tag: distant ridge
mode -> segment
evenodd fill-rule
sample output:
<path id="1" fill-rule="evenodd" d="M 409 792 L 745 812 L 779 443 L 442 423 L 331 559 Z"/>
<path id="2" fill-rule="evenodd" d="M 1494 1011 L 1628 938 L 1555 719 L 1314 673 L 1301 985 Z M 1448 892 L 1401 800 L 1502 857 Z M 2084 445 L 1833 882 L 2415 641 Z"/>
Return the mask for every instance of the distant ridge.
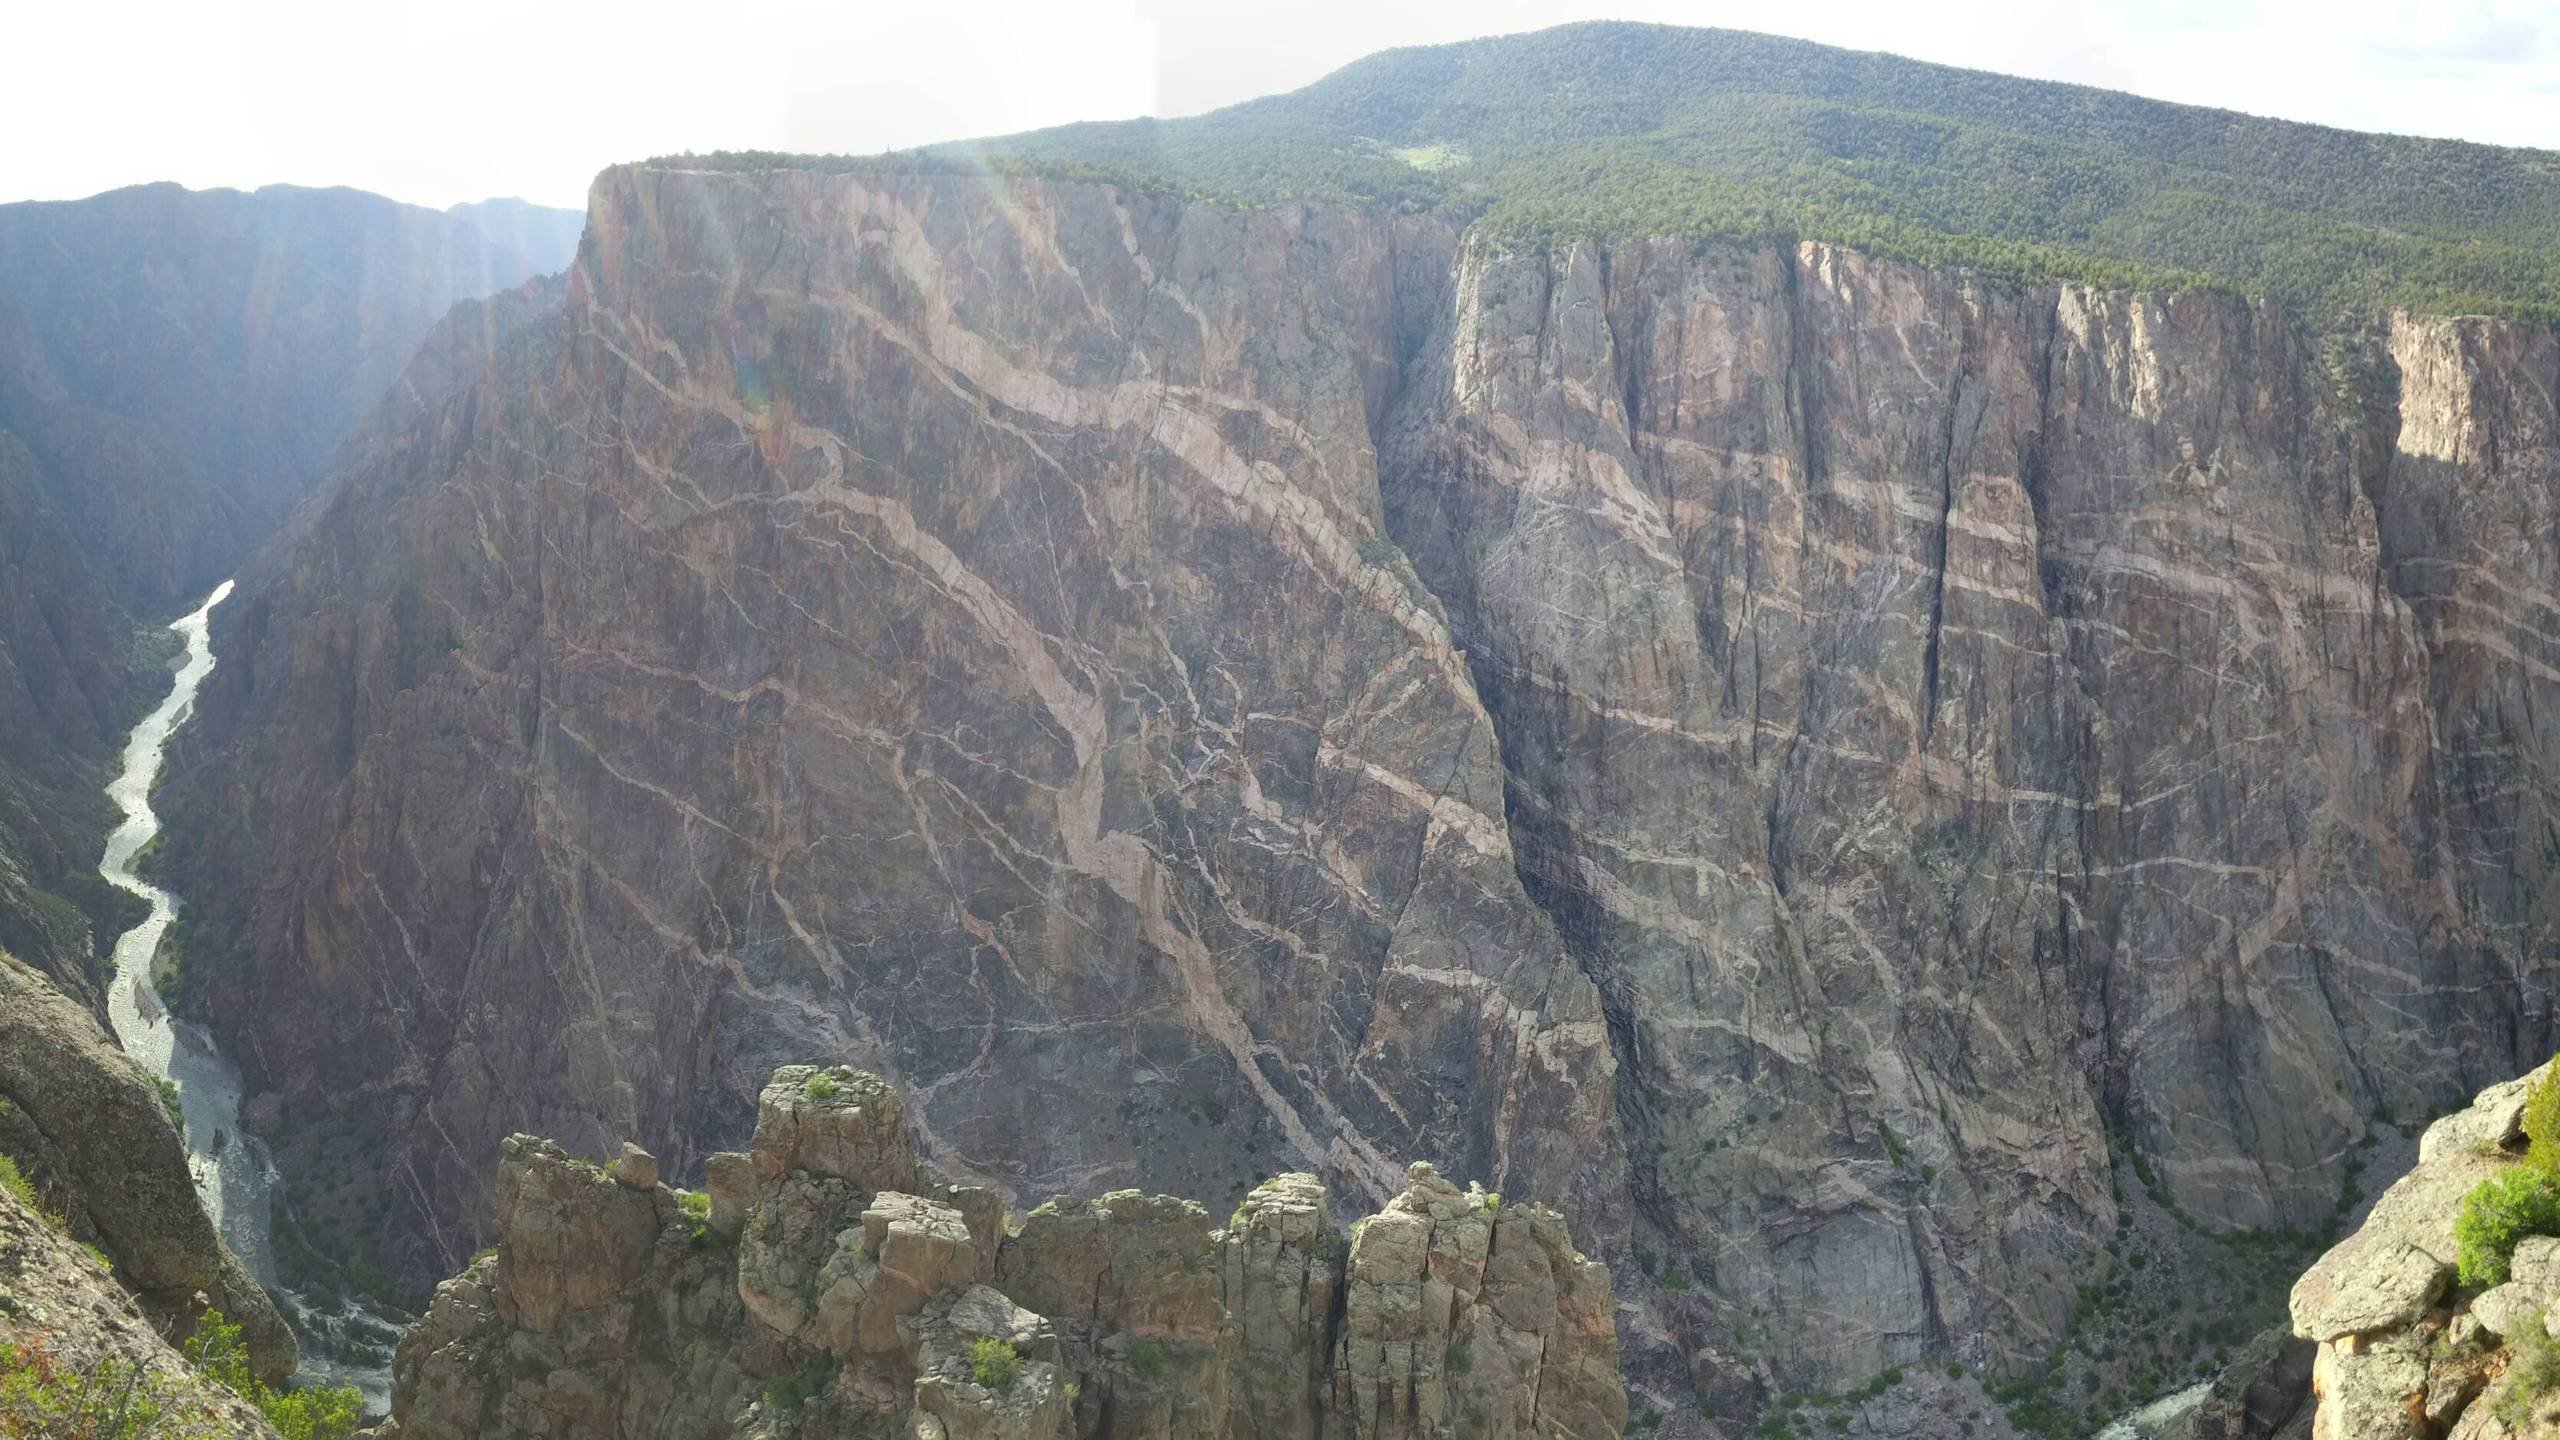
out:
<path id="1" fill-rule="evenodd" d="M 584 211 L 538 205 L 512 196 L 452 205 L 443 213 L 473 223 L 492 243 L 527 257 L 542 274 L 565 270 L 575 256 L 585 221 Z"/>
<path id="2" fill-rule="evenodd" d="M 2364 134 L 1729 30 L 1595 22 L 1497 38 L 1380 52 L 1299 90 L 1184 119 L 1079 124 L 843 164 L 979 164 L 1101 176 L 1255 203 L 1301 198 L 1458 210 L 1517 240 L 1615 234 L 1816 238 L 1925 263 L 1958 263 L 2014 280 L 2061 278 L 2113 285 L 2212 286 L 2280 297 L 2306 316 L 2328 319 L 2388 306 L 2560 319 L 2560 154 L 2451 141 Z M 686 163 L 763 165 L 781 157 L 736 155 Z"/>

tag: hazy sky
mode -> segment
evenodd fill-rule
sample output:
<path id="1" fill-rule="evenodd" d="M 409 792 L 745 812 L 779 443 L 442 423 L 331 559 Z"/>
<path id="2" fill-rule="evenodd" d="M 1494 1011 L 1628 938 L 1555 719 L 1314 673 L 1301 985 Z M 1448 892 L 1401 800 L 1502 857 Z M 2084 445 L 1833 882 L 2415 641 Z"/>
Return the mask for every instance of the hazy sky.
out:
<path id="1" fill-rule="evenodd" d="M 2345 126 L 2560 148 L 2560 0 L 2458 0 L 2399 6 L 2344 0 L 1833 0 L 1793 6 L 1708 0 L 1249 0 L 911 0 L 547 3 L 542 0 L 87 0 L 14 6 L 0 20 L 0 200 L 73 197 L 128 183 L 171 178 L 192 185 L 349 184 L 432 206 L 505 193 L 575 207 L 600 166 L 668 151 L 744 148 L 861 152 L 1082 119 L 1185 114 L 1298 85 L 1373 50 L 1608 17 L 1774 30 L 1830 43 Z"/>

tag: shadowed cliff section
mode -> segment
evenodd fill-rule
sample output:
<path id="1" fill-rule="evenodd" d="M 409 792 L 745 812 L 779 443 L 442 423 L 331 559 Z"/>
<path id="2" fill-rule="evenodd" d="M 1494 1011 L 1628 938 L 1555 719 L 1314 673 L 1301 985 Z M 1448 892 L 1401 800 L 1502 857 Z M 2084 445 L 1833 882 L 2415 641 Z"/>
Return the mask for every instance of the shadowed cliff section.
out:
<path id="1" fill-rule="evenodd" d="M 1241 210 L 1102 185 L 950 174 L 687 171 L 665 164 L 607 172 L 568 295 L 384 423 L 216 619 L 220 654 L 173 793 L 210 1012 L 257 1087 L 278 1093 L 303 1175 L 337 1136 L 380 1137 L 388 1183 L 341 1165 L 324 1205 L 386 1222 L 381 1254 L 407 1276 L 441 1273 L 477 1247 L 496 1139 L 545 1131 L 592 1153 L 628 1134 L 693 1174 L 774 1063 L 822 1038 L 900 1085 L 935 1164 L 1018 1195 L 1148 1182 L 1220 1208 L 1276 1158 L 1383 1201 L 1407 1153 L 1573 1209 L 1596 1249 L 1627 1260 L 1628 1359 L 1651 1392 L 1720 1417 L 1926 1359 L 2001 1371 L 2057 1344 L 2122 1210 L 2109 1151 L 2129 1148 L 2194 1224 L 2316 1227 L 2335 1213 L 2344 1156 L 2378 1117 L 2408 1121 L 2549 1047 L 2560 575 L 2552 404 L 2560 345 L 2541 325 L 2381 314 L 2330 346 L 2238 297 L 2003 285 L 1815 244 L 1509 243 L 1428 217 L 1305 204 Z"/>
<path id="2" fill-rule="evenodd" d="M 0 946 L 38 969 L 103 1024 L 106 1011 L 96 963 L 109 938 L 140 918 L 144 907 L 96 874 L 97 857 L 117 814 L 103 792 L 117 739 L 152 703 L 154 649 L 137 638 L 137 624 L 92 565 L 37 475 L 32 458 L 15 436 L 0 429 L 0 738 L 0 877 Z"/>
<path id="3" fill-rule="evenodd" d="M 0 205 L 0 423 L 24 441 L 88 554 L 129 601 L 148 611 L 185 609 L 267 536 L 326 470 L 338 441 L 375 407 L 419 340 L 451 306 L 562 268 L 572 249 L 512 210 L 434 212 L 350 189 L 193 190 L 162 183 L 112 191 L 83 200 Z"/>
<path id="4" fill-rule="evenodd" d="M 282 521 L 326 470 L 339 440 L 375 407 L 421 337 L 454 304 L 565 266 L 575 246 L 577 215 L 504 201 L 440 213 L 349 190 L 194 191 L 154 184 L 72 201 L 0 205 L 0 940 L 103 1020 L 98 955 L 140 908 L 93 873 L 113 812 L 100 793 L 123 734 L 166 689 L 167 636 L 152 621 L 189 609 Z"/>

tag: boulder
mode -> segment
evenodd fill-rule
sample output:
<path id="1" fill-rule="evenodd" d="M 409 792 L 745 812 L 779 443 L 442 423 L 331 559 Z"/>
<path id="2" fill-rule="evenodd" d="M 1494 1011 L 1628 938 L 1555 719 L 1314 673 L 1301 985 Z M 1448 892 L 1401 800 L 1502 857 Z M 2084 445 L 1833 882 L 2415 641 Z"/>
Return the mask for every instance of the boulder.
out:
<path id="1" fill-rule="evenodd" d="M 1126 1190 L 1088 1200 L 1060 1196 L 1032 1210 L 999 1257 L 998 1272 L 1008 1292 L 1052 1318 L 1092 1320 L 1121 1331 L 1194 1346 L 1215 1343 L 1226 1318 L 1219 1302 L 1220 1277 L 1206 1211 L 1190 1200 Z"/>
<path id="2" fill-rule="evenodd" d="M 2242 1346 L 2187 1421 L 2186 1440 L 2268 1440 L 2311 1408 L 2311 1381 L 2317 1347 L 2279 1327 L 2263 1331 Z"/>
<path id="3" fill-rule="evenodd" d="M 2313 1440 L 2426 1440 L 2430 1432 L 2424 1407 L 2428 1367 L 2418 1358 L 2394 1349 L 2352 1350 L 2344 1345 L 2324 1344 L 2316 1357 L 2313 1384 L 2321 1402 L 2312 1429 Z"/>
<path id="4" fill-rule="evenodd" d="M 613 1178 L 626 1187 L 644 1192 L 656 1189 L 660 1182 L 660 1168 L 657 1160 L 650 1152 L 626 1140 L 612 1169 Z"/>
<path id="5" fill-rule="evenodd" d="M 735 1236 L 745 1222 L 747 1208 L 754 1196 L 753 1162 L 750 1156 L 742 1152 L 717 1152 L 706 1158 L 705 1165 L 705 1188 L 711 1203 L 708 1225 L 722 1235 Z"/>
<path id="6" fill-rule="evenodd" d="M 2547 1297 L 2538 1296 L 2524 1287 L 2511 1282 L 2487 1289 L 2474 1299 L 2467 1316 L 2492 1336 L 2503 1338 L 2514 1334 L 2518 1327 L 2532 1321 L 2542 1313 Z"/>
<path id="7" fill-rule="evenodd" d="M 784 1338 L 820 1343 L 811 1330 L 819 1321 L 821 1297 L 850 1283 L 855 1290 L 836 1294 L 832 1305 L 841 1326 L 849 1326 L 868 1289 L 865 1267 L 838 1258 L 845 1250 L 868 1261 L 862 1246 L 861 1216 L 865 1198 L 843 1179 L 802 1173 L 785 1176 L 770 1186 L 742 1224 L 737 1243 L 737 1287 L 748 1316 Z"/>
<path id="8" fill-rule="evenodd" d="M 772 1185 L 795 1171 L 839 1178 L 866 1192 L 919 1190 L 919 1174 L 901 1097 L 878 1076 L 846 1067 L 785 1066 L 776 1071 L 761 1093 L 751 1153 L 752 1172 L 759 1184 Z"/>
<path id="9" fill-rule="evenodd" d="M 2382 1193 L 2364 1223 L 2320 1258 L 2293 1287 L 2290 1306 L 2295 1334 L 2317 1341 L 2407 1324 L 2422 1315 L 2451 1284 L 2456 1250 L 2451 1231 L 2461 1200 L 2477 1183 L 2511 1162 L 2460 1152 L 2413 1170 Z"/>
<path id="10" fill-rule="evenodd" d="M 917 1440 L 1068 1440 L 1074 1433 L 1067 1377 L 1058 1362 L 1059 1346 L 1046 1321 L 987 1286 L 973 1286 L 936 1304 L 918 1323 L 917 1372 L 909 1434 Z M 1011 1348 L 1017 1361 L 1010 1380 L 983 1384 L 976 1373 L 973 1348 L 989 1341 Z"/>
<path id="11" fill-rule="evenodd" d="M 1329 1359 L 1324 1341 L 1339 1283 L 1339 1269 L 1346 1246 L 1328 1220 L 1326 1187 L 1313 1175 L 1296 1172 L 1262 1182 L 1241 1201 L 1221 1238 L 1222 1301 L 1236 1344 L 1233 1440 L 1293 1440 L 1315 1433 Z"/>
<path id="12" fill-rule="evenodd" d="M 504 1141 L 494 1210 L 499 1243 L 495 1275 L 498 1310 L 511 1323 L 536 1332 L 558 1332 L 575 1316 L 626 1298 L 648 1273 L 660 1231 L 660 1217 L 649 1197 L 613 1182 L 597 1167 L 574 1159 L 549 1140 L 519 1134 Z"/>
<path id="13" fill-rule="evenodd" d="M 1461 1193 L 1426 1163 L 1410 1167 L 1408 1189 L 1355 1229 L 1346 1270 L 1342 1316 L 1331 1376 L 1329 1432 L 1354 1440 L 1396 1440 L 1434 1434 L 1615 1440 L 1627 1418 L 1608 1272 L 1571 1248 L 1560 1215 L 1538 1206 L 1505 1207 L 1478 1188 Z"/>
<path id="14" fill-rule="evenodd" d="M 867 1280 L 857 1328 L 861 1350 L 878 1353 L 900 1348 L 905 1335 L 900 1323 L 923 1310 L 936 1296 L 959 1291 L 976 1283 L 979 1259 L 962 1216 L 951 1207 L 913 1195 L 888 1192 L 877 1195 L 861 1215 L 861 1252 L 875 1267 Z"/>
<path id="15" fill-rule="evenodd" d="M 2516 1147 L 2522 1140 L 2522 1114 L 2530 1088 L 2549 1071 L 2548 1063 L 2525 1076 L 2483 1089 L 2468 1107 L 2431 1124 L 2420 1139 L 2419 1165 L 2431 1165 L 2456 1156 L 2483 1155 Z"/>

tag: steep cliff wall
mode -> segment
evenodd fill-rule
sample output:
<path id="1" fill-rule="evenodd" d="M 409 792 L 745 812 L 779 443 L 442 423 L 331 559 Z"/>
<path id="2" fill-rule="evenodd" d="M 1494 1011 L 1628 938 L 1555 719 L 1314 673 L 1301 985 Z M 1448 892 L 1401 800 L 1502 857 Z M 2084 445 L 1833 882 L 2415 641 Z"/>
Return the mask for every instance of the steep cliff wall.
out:
<path id="1" fill-rule="evenodd" d="M 2391 315 L 2324 345 L 2232 297 L 2004 289 L 1828 248 L 1623 243 L 1515 251 L 1426 219 L 1310 206 L 1233 210 L 1100 186 L 970 177 L 688 172 L 668 165 L 607 172 L 564 308 L 490 349 L 477 378 L 389 424 L 229 604 L 176 796 L 214 1019 L 312 1156 L 330 1133 L 386 1136 L 387 1188 L 347 1181 L 344 1214 L 389 1213 L 387 1256 L 410 1276 L 443 1272 L 477 1244 L 496 1137 L 530 1129 L 591 1149 L 628 1133 L 691 1174 L 777 1060 L 831 1046 L 893 1077 L 935 1164 L 1019 1194 L 1148 1182 L 1220 1205 L 1278 1159 L 1383 1203 L 1408 1153 L 1574 1209 L 1597 1246 L 1642 1266 L 1629 1349 L 1744 1402 L 1929 1356 L 1999 1364 L 2050 1343 L 2117 1218 L 2109 1143 L 2136 1147 L 2186 1213 L 2228 1226 L 2325 1219 L 2367 1117 L 2418 1114 L 2549 1044 L 2560 565 L 2549 330 Z"/>
<path id="2" fill-rule="evenodd" d="M 567 254 L 534 226 L 564 212 L 435 212 L 355 190 L 272 186 L 253 192 L 135 185 L 80 200 L 0 205 L 0 428 L 13 429 L 35 454 L 84 549 L 128 599 L 171 614 L 192 605 L 261 541 L 328 470 L 337 443 L 376 406 L 415 345 L 451 306 L 561 268 Z"/>
<path id="3" fill-rule="evenodd" d="M 0 867 L 0 946 L 42 971 L 103 1024 L 106 1013 L 98 969 L 103 938 L 140 919 L 143 906 L 96 875 L 99 849 L 117 814 L 103 792 L 116 740 L 149 705 L 154 677 L 132 618 L 84 553 L 37 475 L 31 455 L 15 436 L 0 429 L 0 738 Z"/>
<path id="4" fill-rule="evenodd" d="M 1384 463 L 1390 528 L 1448 611 L 1504 746 L 1520 871 L 1608 1002 L 1638 1207 L 1714 1289 L 1816 1311 L 1854 1270 L 1892 1358 L 1989 1330 L 2031 1340 L 2063 1319 L 2061 1282 L 2108 1223 L 2107 1129 L 2145 1154 L 2183 1208 L 2225 1227 L 2321 1221 L 2339 1191 L 2335 1163 L 2376 1115 L 2412 1117 L 2511 1068 L 2547 1035 L 2560 821 L 2551 712 L 2560 495 L 2551 395 L 2560 350 L 2547 330 L 2393 316 L 2320 354 L 2268 309 L 2221 297 L 1999 292 L 1821 247 L 1736 254 L 1637 244 L 1519 256 L 1477 246 L 1458 265 L 1446 339 L 1425 347 Z"/>
<path id="5" fill-rule="evenodd" d="M 0 941 L 105 1020 L 96 964 L 113 935 L 139 918 L 140 905 L 93 874 L 114 810 L 99 793 L 125 731 L 167 690 L 155 620 L 187 611 L 273 530 L 326 472 L 336 445 L 375 408 L 421 338 L 456 301 L 500 290 L 567 263 L 557 228 L 575 213 L 501 204 L 443 214 L 348 190 L 193 191 L 157 184 L 71 201 L 0 205 Z"/>

